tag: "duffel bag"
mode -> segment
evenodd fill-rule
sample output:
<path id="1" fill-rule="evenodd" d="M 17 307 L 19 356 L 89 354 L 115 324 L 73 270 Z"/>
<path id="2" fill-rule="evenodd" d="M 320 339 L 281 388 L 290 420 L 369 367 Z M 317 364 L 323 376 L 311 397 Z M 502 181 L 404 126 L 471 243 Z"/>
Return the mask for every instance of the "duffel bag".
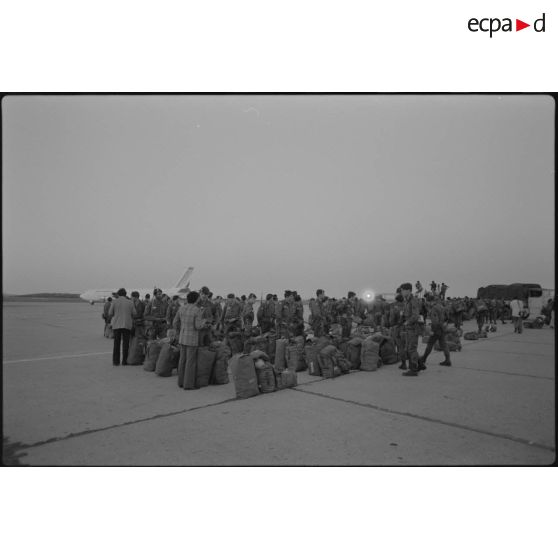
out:
<path id="1" fill-rule="evenodd" d="M 299 343 L 295 344 L 291 344 L 287 346 L 286 351 L 287 368 L 296 372 L 303 371 L 307 369 L 307 365 L 304 356 L 304 345 Z"/>
<path id="2" fill-rule="evenodd" d="M 286 348 L 289 340 L 282 338 L 276 340 L 276 346 L 274 364 L 276 371 L 280 371 L 284 370 L 287 366 L 286 357 Z"/>
<path id="3" fill-rule="evenodd" d="M 244 399 L 258 395 L 259 395 L 258 383 L 254 361 L 249 355 L 238 354 L 232 356 L 230 363 L 232 375 L 235 387 L 235 391 L 237 399 Z"/>
<path id="4" fill-rule="evenodd" d="M 360 337 L 354 337 L 348 341 L 347 346 L 347 358 L 350 364 L 352 370 L 356 370 L 360 369 L 361 360 L 360 356 L 362 343 L 363 339 Z"/>
<path id="5" fill-rule="evenodd" d="M 464 339 L 467 340 L 478 340 L 479 338 L 479 337 L 478 333 L 474 331 L 469 331 L 471 332 L 466 332 L 464 335 Z"/>
<path id="6" fill-rule="evenodd" d="M 244 341 L 243 350 L 244 353 L 247 354 L 251 353 L 255 348 L 255 339 L 254 337 L 250 337 Z"/>
<path id="7" fill-rule="evenodd" d="M 450 352 L 461 351 L 461 344 L 458 340 L 446 339 L 446 346 L 447 348 Z M 434 350 L 438 351 L 442 350 L 438 340 L 435 344 L 434 346 Z"/>
<path id="8" fill-rule="evenodd" d="M 211 375 L 212 375 L 214 364 L 217 356 L 217 352 L 208 347 L 198 347 L 197 360 L 196 387 L 205 387 L 209 385 Z"/>
<path id="9" fill-rule="evenodd" d="M 382 363 L 387 365 L 396 363 L 400 360 L 397 355 L 394 341 L 390 338 L 383 341 L 380 346 L 379 355 L 382 361 Z"/>
<path id="10" fill-rule="evenodd" d="M 160 342 L 156 340 L 152 340 L 147 343 L 146 352 L 146 356 L 144 361 L 143 370 L 151 372 L 155 371 L 158 358 L 162 348 L 162 346 Z"/>
<path id="11" fill-rule="evenodd" d="M 360 370 L 365 371 L 376 371 L 378 367 L 379 363 L 379 351 L 380 347 L 379 343 L 373 341 L 371 337 L 367 337 L 369 338 L 364 339 L 362 344 L 361 351 L 361 359 Z"/>
<path id="12" fill-rule="evenodd" d="M 307 364 L 309 374 L 315 376 L 321 376 L 321 370 L 317 359 L 318 351 L 318 347 L 317 343 L 310 342 L 305 345 L 304 350 L 305 356 L 305 360 Z"/>
<path id="13" fill-rule="evenodd" d="M 349 361 L 343 353 L 342 353 L 339 349 L 335 355 L 337 364 L 339 368 L 341 374 L 345 374 L 349 373 L 351 369 L 351 365 Z"/>
<path id="14" fill-rule="evenodd" d="M 250 355 L 254 360 L 261 359 L 265 361 L 270 361 L 269 357 L 266 352 L 257 349 L 250 352 Z"/>
<path id="15" fill-rule="evenodd" d="M 143 364 L 145 356 L 145 352 L 146 340 L 142 337 L 136 336 L 131 339 L 127 361 L 129 365 L 139 365 Z"/>
<path id="16" fill-rule="evenodd" d="M 341 372 L 336 359 L 333 354 L 325 354 L 320 352 L 317 358 L 320 366 L 322 376 L 328 379 L 339 376 Z"/>
<path id="17" fill-rule="evenodd" d="M 158 376 L 169 377 L 172 375 L 172 371 L 178 364 L 178 359 L 176 358 L 177 352 L 179 357 L 179 350 L 167 342 L 161 343 L 161 349 L 156 362 L 155 371 Z"/>
<path id="18" fill-rule="evenodd" d="M 265 353 L 269 352 L 268 351 L 268 338 L 260 335 L 261 336 L 259 336 L 253 338 L 254 342 L 254 345 L 253 350 L 257 350 L 262 351 Z"/>
<path id="19" fill-rule="evenodd" d="M 293 387 L 297 386 L 297 376 L 295 371 L 289 370 L 285 370 L 283 371 L 275 373 L 276 389 L 279 390 Z"/>
<path id="20" fill-rule="evenodd" d="M 328 345 L 321 350 L 318 355 L 318 360 L 323 378 L 332 378 L 336 376 L 340 375 L 340 370 L 338 365 L 336 356 L 337 350 L 334 345 Z"/>
<path id="21" fill-rule="evenodd" d="M 276 346 L 277 336 L 274 332 L 269 332 L 264 335 L 267 339 L 267 349 L 264 351 L 268 354 L 270 362 L 274 362 Z"/>
<path id="22" fill-rule="evenodd" d="M 220 385 L 229 383 L 228 369 L 228 364 L 231 354 L 230 348 L 224 343 L 220 342 L 216 342 L 212 344 L 212 346 L 216 352 L 216 356 L 210 381 L 211 384 Z"/>
<path id="23" fill-rule="evenodd" d="M 242 338 L 242 334 L 239 332 L 230 332 L 228 335 L 228 340 L 229 346 L 233 355 L 243 352 L 244 344 Z"/>
<path id="24" fill-rule="evenodd" d="M 335 323 L 330 326 L 330 334 L 334 337 L 341 337 L 342 335 L 342 328 L 341 324 L 337 323 Z"/>
<path id="25" fill-rule="evenodd" d="M 261 393 L 270 393 L 276 390 L 275 372 L 273 366 L 268 362 L 267 362 L 262 359 L 257 359 L 255 362 L 256 374 L 258 383 L 258 387 Z"/>
<path id="26" fill-rule="evenodd" d="M 479 334 L 478 332 L 478 337 L 481 338 L 486 338 L 488 337 L 487 332 L 483 331 L 482 330 Z"/>

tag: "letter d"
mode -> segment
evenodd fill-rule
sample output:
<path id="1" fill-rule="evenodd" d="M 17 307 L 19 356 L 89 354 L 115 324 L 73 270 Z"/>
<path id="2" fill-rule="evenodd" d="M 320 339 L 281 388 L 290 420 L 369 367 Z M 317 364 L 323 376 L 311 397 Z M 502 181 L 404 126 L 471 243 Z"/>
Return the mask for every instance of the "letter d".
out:
<path id="1" fill-rule="evenodd" d="M 543 13 L 542 16 L 543 17 L 536 20 L 535 21 L 533 27 L 536 32 L 545 32 L 545 13 Z M 538 23 L 541 22 L 542 22 L 542 26 L 539 30 L 538 26 Z"/>

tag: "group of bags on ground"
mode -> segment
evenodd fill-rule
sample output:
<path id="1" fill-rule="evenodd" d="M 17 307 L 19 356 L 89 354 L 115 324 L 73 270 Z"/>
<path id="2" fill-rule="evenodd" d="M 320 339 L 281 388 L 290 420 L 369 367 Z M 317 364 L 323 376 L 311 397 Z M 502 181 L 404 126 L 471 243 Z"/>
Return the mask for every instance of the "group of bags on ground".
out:
<path id="1" fill-rule="evenodd" d="M 487 326 L 480 333 L 476 331 L 471 331 L 463 333 L 461 329 L 451 325 L 446 327 L 446 345 L 449 351 L 461 351 L 462 347 L 461 340 L 462 336 L 464 340 L 476 340 L 487 337 L 489 333 L 498 331 L 496 325 L 492 324 Z M 426 325 L 422 337 L 423 343 L 428 343 L 429 338 L 432 334 L 431 327 Z M 438 340 L 433 347 L 435 351 L 442 351 Z"/>
<path id="2" fill-rule="evenodd" d="M 446 327 L 446 345 L 449 351 L 461 351 L 462 347 L 460 338 L 462 337 L 466 340 L 477 340 L 483 338 L 487 338 L 488 333 L 497 332 L 497 326 L 493 324 L 489 324 L 480 333 L 476 331 L 471 331 L 464 333 L 461 329 L 451 325 Z M 432 334 L 431 326 L 425 326 L 422 338 L 423 343 L 428 343 L 429 338 Z M 438 351 L 442 351 L 438 340 L 435 342 L 434 349 Z"/>
<path id="3" fill-rule="evenodd" d="M 128 365 L 143 365 L 143 370 L 153 372 L 162 377 L 171 377 L 172 373 L 178 366 L 180 355 L 180 350 L 177 344 L 176 336 L 173 330 L 168 330 L 167 337 L 157 340 L 148 340 L 138 336 L 131 338 L 128 357 Z M 196 387 L 205 387 L 209 385 L 220 385 L 229 383 L 228 367 L 231 351 L 224 341 L 215 341 L 207 347 L 198 347 L 197 364 Z"/>
<path id="4" fill-rule="evenodd" d="M 310 375 L 332 378 L 354 371 L 374 371 L 384 364 L 393 364 L 399 361 L 393 340 L 388 336 L 376 332 L 364 337 L 358 335 L 348 339 L 328 336 L 306 339 L 302 335 L 291 339 L 279 338 L 272 332 L 245 340 L 242 352 L 238 352 L 232 357 L 230 366 L 236 391 L 237 398 L 245 398 L 298 385 L 296 373 L 308 370 Z M 231 339 L 235 353 L 234 337 Z"/>

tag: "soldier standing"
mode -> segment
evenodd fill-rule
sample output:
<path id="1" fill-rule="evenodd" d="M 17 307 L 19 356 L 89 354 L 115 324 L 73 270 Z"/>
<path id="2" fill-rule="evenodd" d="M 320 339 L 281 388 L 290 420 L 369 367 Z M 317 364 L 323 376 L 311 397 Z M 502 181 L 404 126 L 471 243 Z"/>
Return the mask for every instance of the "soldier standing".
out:
<path id="1" fill-rule="evenodd" d="M 273 300 L 273 296 L 270 292 L 266 295 L 266 299 L 260 306 L 257 313 L 258 324 L 261 330 L 261 333 L 264 334 L 268 332 L 273 328 L 275 320 L 275 304 Z"/>
<path id="2" fill-rule="evenodd" d="M 133 320 L 132 337 L 136 336 L 139 337 L 145 337 L 145 323 L 144 318 L 145 304 L 140 300 L 138 291 L 133 291 L 131 294 L 132 300 L 134 307 L 134 314 L 135 316 Z"/>
<path id="3" fill-rule="evenodd" d="M 279 337 L 289 339 L 291 336 L 291 332 L 295 318 L 295 306 L 293 292 L 287 289 L 284 294 L 284 300 L 280 302 L 278 314 L 276 318 L 277 322 L 276 330 Z"/>
<path id="4" fill-rule="evenodd" d="M 408 359 L 405 350 L 405 346 L 403 328 L 403 320 L 404 300 L 400 290 L 398 287 L 395 300 L 390 307 L 390 318 L 391 334 L 397 349 L 398 355 L 401 361 L 400 369 L 407 370 L 406 360 Z"/>
<path id="5" fill-rule="evenodd" d="M 156 338 L 161 338 L 165 336 L 167 328 L 166 319 L 167 307 L 167 303 L 163 300 L 162 291 L 161 289 L 154 289 L 154 298 L 147 305 L 145 311 L 145 320 L 150 321 Z"/>
<path id="6" fill-rule="evenodd" d="M 404 301 L 403 315 L 404 321 L 403 326 L 403 330 L 405 338 L 405 349 L 409 362 L 409 370 L 403 373 L 404 376 L 417 376 L 419 363 L 418 346 L 418 340 L 420 328 L 419 317 L 419 302 L 412 294 L 412 283 L 404 283 L 400 286 Z"/>
<path id="7" fill-rule="evenodd" d="M 323 289 L 318 289 L 316 292 L 316 299 L 310 302 L 311 319 L 312 327 L 315 337 L 320 337 L 326 334 L 327 322 L 326 312 L 324 304 L 325 294 Z"/>

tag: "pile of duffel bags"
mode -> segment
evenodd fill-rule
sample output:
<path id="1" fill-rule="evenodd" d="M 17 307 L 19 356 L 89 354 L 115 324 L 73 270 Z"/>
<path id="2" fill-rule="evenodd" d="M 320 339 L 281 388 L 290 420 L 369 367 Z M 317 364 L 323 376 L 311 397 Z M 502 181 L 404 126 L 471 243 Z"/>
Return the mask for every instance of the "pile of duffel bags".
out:
<path id="1" fill-rule="evenodd" d="M 143 358 L 141 349 L 142 339 L 137 337 L 133 338 L 130 347 L 129 364 L 143 364 L 144 371 L 155 372 L 158 376 L 165 377 L 172 376 L 173 371 L 177 369 L 180 356 L 180 350 L 177 344 L 176 336 L 173 330 L 168 330 L 166 338 L 159 340 L 142 341 L 145 345 L 145 354 Z M 208 347 L 198 347 L 196 387 L 205 387 L 209 385 L 220 385 L 229 383 L 228 368 L 231 351 L 227 344 L 221 341 L 215 341 Z M 133 342 L 137 339 L 137 347 L 133 347 Z"/>
<path id="2" fill-rule="evenodd" d="M 540 329 L 544 326 L 545 320 L 544 316 L 538 316 L 534 319 L 524 319 L 523 322 L 523 326 L 524 328 L 533 329 Z"/>
<path id="3" fill-rule="evenodd" d="M 240 353 L 233 355 L 230 361 L 230 366 L 235 387 L 236 397 L 239 399 L 244 399 L 258 395 L 261 393 L 270 393 L 274 391 L 297 386 L 297 380 L 296 372 L 289 370 L 278 371 L 270 361 L 269 355 L 260 350 L 254 350 L 250 354 Z"/>
<path id="4" fill-rule="evenodd" d="M 348 339 L 324 336 L 317 339 L 308 339 L 304 347 L 304 353 L 307 366 L 310 375 L 321 376 L 325 378 L 332 378 L 353 371 L 374 371 L 384 364 L 393 364 L 399 361 L 393 340 L 390 336 L 379 333 L 374 333 L 365 337 L 356 336 Z"/>

